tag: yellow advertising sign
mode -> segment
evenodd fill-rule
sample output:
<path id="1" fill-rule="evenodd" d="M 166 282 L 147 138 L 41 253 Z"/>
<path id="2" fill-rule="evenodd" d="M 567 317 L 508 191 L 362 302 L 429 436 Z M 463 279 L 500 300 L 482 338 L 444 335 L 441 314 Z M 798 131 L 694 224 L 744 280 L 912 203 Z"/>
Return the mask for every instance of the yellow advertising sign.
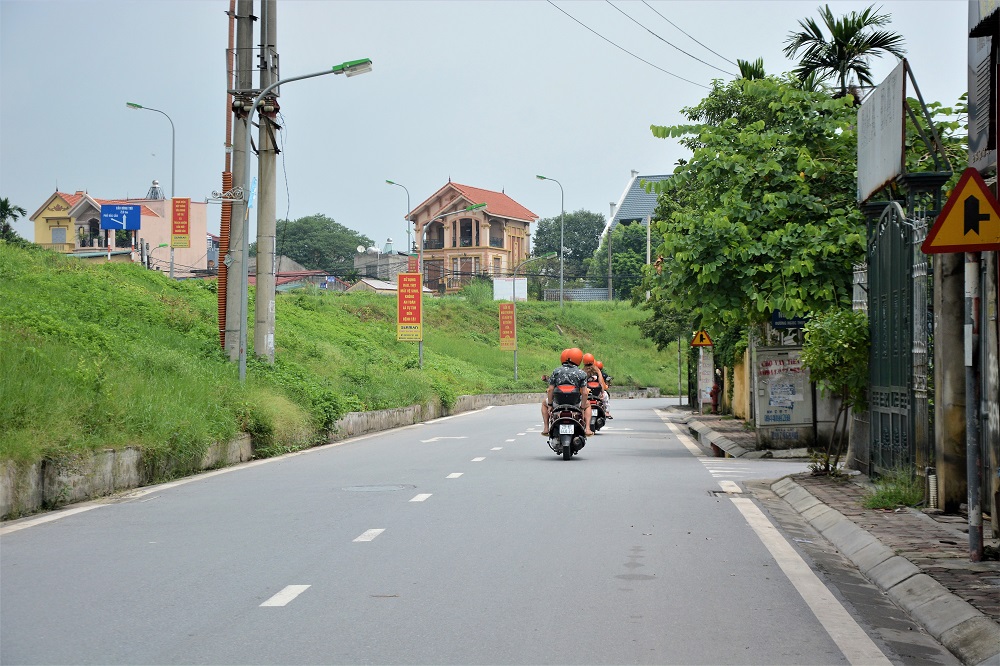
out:
<path id="1" fill-rule="evenodd" d="M 1000 205 L 976 169 L 968 167 L 963 174 L 921 246 L 922 251 L 926 254 L 1000 250 Z"/>

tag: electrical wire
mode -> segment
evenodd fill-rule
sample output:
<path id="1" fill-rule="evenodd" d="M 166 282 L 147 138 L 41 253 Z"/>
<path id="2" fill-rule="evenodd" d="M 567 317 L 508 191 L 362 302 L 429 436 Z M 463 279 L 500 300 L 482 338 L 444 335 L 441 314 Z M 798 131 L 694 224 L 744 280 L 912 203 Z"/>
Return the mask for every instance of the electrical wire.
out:
<path id="1" fill-rule="evenodd" d="M 605 0 L 605 2 L 637 25 L 645 30 L 658 39 L 680 52 L 695 60 L 725 74 L 736 77 L 737 75 L 731 72 L 724 70 L 709 63 L 689 53 L 678 47 L 650 29 L 628 14 L 623 10 L 615 5 L 609 0 Z"/>
<path id="2" fill-rule="evenodd" d="M 604 36 L 580 21 L 564 10 L 556 5 L 552 0 L 547 0 L 548 3 L 574 21 L 598 37 L 627 54 L 656 69 L 680 80 L 705 89 L 710 91 L 710 87 L 687 79 L 662 68 L 644 59 L 621 46 Z"/>
<path id="3" fill-rule="evenodd" d="M 279 110 L 278 114 L 282 124 L 280 133 L 281 139 L 281 147 L 280 151 L 282 158 L 282 169 L 286 192 L 286 213 L 282 233 L 281 240 L 278 246 L 277 251 L 279 265 L 283 250 L 283 245 L 289 221 L 288 218 L 290 210 L 290 197 L 285 158 L 285 133 L 287 126 L 286 119 Z"/>
<path id="4" fill-rule="evenodd" d="M 695 42 L 707 50 L 729 63 L 738 66 L 737 63 L 723 56 L 701 42 L 689 34 L 674 23 L 672 21 L 661 14 L 644 0 L 642 0 L 643 4 L 678 30 Z"/>

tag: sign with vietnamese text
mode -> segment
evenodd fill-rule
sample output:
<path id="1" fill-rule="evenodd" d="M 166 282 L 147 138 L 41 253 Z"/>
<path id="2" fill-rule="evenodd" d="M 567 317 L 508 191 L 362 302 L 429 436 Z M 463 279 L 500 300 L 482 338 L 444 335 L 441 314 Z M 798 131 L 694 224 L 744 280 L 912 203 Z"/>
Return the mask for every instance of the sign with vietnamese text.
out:
<path id="1" fill-rule="evenodd" d="M 102 204 L 100 208 L 101 214 L 100 229 L 105 230 L 139 230 L 141 218 L 141 206 L 132 204 Z"/>
<path id="2" fill-rule="evenodd" d="M 400 273 L 397 277 L 398 308 L 397 327 L 397 341 L 422 341 L 422 273 Z"/>
<path id="3" fill-rule="evenodd" d="M 499 303 L 499 310 L 500 349 L 503 351 L 517 351 L 516 316 L 515 303 L 510 303 Z"/>
<path id="4" fill-rule="evenodd" d="M 172 205 L 171 248 L 190 248 L 190 214 L 191 198 L 172 198 Z"/>

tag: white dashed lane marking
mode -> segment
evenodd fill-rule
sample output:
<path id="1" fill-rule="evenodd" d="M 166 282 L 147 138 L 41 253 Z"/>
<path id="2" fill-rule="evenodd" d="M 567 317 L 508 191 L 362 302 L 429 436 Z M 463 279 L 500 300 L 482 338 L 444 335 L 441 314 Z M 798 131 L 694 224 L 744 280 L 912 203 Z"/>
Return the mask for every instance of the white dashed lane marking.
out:
<path id="1" fill-rule="evenodd" d="M 383 528 L 378 528 L 376 529 L 370 529 L 366 531 L 358 537 L 353 540 L 355 542 L 370 542 L 386 530 Z"/>
<path id="2" fill-rule="evenodd" d="M 409 501 L 412 502 L 422 502 L 430 498 L 432 494 L 418 494 Z"/>
<path id="3" fill-rule="evenodd" d="M 456 479 L 462 476 L 464 474 L 462 473 L 451 473 L 445 478 L 450 479 Z"/>
<path id="4" fill-rule="evenodd" d="M 719 485 L 722 489 L 722 490 L 728 494 L 741 494 L 742 490 L 738 484 L 730 480 L 719 480 Z"/>
<path id="5" fill-rule="evenodd" d="M 485 457 L 477 457 L 472 459 L 472 462 L 481 462 L 485 460 Z"/>
<path id="6" fill-rule="evenodd" d="M 494 447 L 489 450 L 493 451 L 497 451 L 502 450 L 503 447 Z"/>
<path id="7" fill-rule="evenodd" d="M 311 586 L 309 585 L 288 585 L 279 592 L 261 604 L 260 607 L 280 607 L 285 606 Z"/>
<path id="8" fill-rule="evenodd" d="M 512 442 L 517 441 L 514 439 L 506 439 L 505 442 Z"/>

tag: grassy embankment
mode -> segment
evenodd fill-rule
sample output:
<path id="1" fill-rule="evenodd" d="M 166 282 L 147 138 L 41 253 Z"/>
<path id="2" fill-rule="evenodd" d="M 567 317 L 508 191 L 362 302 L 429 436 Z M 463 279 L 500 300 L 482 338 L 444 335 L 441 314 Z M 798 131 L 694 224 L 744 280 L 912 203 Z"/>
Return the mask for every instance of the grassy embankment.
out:
<path id="1" fill-rule="evenodd" d="M 23 463 L 88 450 L 136 446 L 155 456 L 196 458 L 214 441 L 225 441 L 242 431 L 253 433 L 265 456 L 321 443 L 337 419 L 347 412 L 389 408 L 436 401 L 448 406 L 461 394 L 542 391 L 540 376 L 558 364 L 558 352 L 568 345 L 579 346 L 604 360 L 618 387 L 658 386 L 665 392 L 677 390 L 676 348 L 659 354 L 631 323 L 647 315 L 623 303 L 567 303 L 562 313 L 557 303 L 519 303 L 519 381 L 514 382 L 512 353 L 498 350 L 498 305 L 478 289 L 463 297 L 425 299 L 424 369 L 418 368 L 416 344 L 395 341 L 395 297 L 329 293 L 319 290 L 279 295 L 277 301 L 276 362 L 272 367 L 249 359 L 246 384 L 239 384 L 237 368 L 218 347 L 215 281 L 175 281 L 132 264 L 88 264 L 50 252 L 12 248 L 0 241 L 0 459 Z"/>

